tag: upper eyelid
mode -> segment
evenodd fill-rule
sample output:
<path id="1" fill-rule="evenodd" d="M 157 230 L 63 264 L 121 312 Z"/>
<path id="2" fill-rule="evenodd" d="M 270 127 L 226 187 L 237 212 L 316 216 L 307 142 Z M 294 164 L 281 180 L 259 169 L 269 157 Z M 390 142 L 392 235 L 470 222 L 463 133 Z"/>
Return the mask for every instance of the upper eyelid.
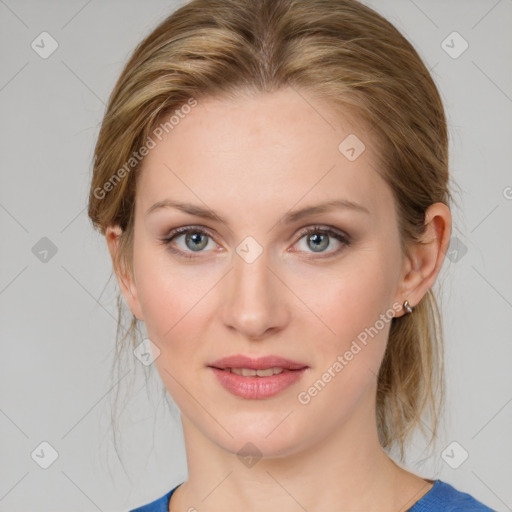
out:
<path id="1" fill-rule="evenodd" d="M 300 236 L 302 236 L 310 231 L 320 231 L 331 232 L 349 238 L 349 235 L 342 230 L 333 226 L 317 224 L 313 224 L 315 225 L 310 225 L 300 229 L 299 232 Z"/>
<path id="2" fill-rule="evenodd" d="M 209 236 L 215 241 L 215 237 L 209 229 L 203 226 L 195 225 L 189 225 L 171 229 L 169 233 L 162 237 L 162 240 L 168 240 L 173 239 L 181 235 L 184 235 L 191 232 L 201 232 Z"/>
<path id="3" fill-rule="evenodd" d="M 203 232 L 214 238 L 216 238 L 212 231 L 208 228 L 204 226 L 200 225 L 186 225 L 171 229 L 168 234 L 163 237 L 168 238 L 174 236 L 186 233 L 195 230 Z M 327 225 L 318 224 L 311 224 L 299 229 L 298 233 L 302 235 L 308 231 L 316 229 L 320 231 L 327 231 L 331 230 L 340 234 L 348 237 L 348 235 L 342 230 L 333 226 Z"/>

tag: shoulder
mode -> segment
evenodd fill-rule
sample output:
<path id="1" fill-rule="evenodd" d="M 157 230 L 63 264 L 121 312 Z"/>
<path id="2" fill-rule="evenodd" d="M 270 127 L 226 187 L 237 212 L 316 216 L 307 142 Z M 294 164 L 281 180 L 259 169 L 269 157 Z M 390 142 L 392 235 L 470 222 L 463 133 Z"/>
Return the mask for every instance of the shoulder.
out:
<path id="1" fill-rule="evenodd" d="M 469 494 L 459 491 L 449 484 L 440 480 L 435 480 L 433 487 L 419 500 L 408 511 L 413 512 L 497 512 L 479 501 Z"/>
<path id="2" fill-rule="evenodd" d="M 169 502 L 172 494 L 178 486 L 176 486 L 171 490 L 163 496 L 149 503 L 129 511 L 130 512 L 168 512 Z"/>

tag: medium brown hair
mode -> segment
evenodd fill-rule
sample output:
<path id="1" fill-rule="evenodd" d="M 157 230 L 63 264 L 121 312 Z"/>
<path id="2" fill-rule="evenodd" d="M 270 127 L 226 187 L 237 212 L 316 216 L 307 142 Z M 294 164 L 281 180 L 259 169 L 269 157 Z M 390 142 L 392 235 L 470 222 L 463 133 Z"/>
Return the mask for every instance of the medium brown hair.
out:
<path id="1" fill-rule="evenodd" d="M 162 120 L 194 99 L 216 96 L 236 97 L 243 92 L 273 92 L 286 87 L 303 90 L 345 112 L 352 112 L 371 129 L 372 142 L 379 147 L 379 171 L 393 192 L 403 253 L 423 235 L 426 208 L 437 201 L 449 205 L 451 195 L 449 191 L 447 126 L 442 101 L 432 77 L 414 48 L 391 23 L 370 8 L 354 0 L 192 0 L 178 9 L 155 28 L 137 47 L 121 73 L 110 97 L 95 149 L 88 213 L 95 227 L 104 234 L 108 226 L 120 226 L 122 231 L 116 265 L 132 273 L 133 226 L 136 186 L 142 160 L 125 165 L 145 143 Z M 430 444 L 435 437 L 444 397 L 443 340 L 439 308 L 433 290 L 429 289 L 412 314 L 393 319 L 386 350 L 378 376 L 377 397 L 377 416 L 379 439 L 385 449 L 398 443 L 402 460 L 405 440 L 417 425 L 425 435 L 423 417 L 429 416 Z M 133 348 L 137 342 L 137 320 L 133 317 L 123 336 L 117 336 L 120 349 L 130 337 Z M 118 335 L 122 326 L 120 299 Z"/>

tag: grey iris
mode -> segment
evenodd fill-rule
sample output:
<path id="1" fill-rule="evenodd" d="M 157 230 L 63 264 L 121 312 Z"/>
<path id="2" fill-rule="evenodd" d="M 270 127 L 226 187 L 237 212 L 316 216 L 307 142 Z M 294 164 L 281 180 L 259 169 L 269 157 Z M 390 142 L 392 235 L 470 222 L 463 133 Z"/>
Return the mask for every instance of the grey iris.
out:
<path id="1" fill-rule="evenodd" d="M 207 244 L 208 242 L 208 236 L 204 234 L 196 233 L 192 233 L 194 234 L 186 234 L 185 242 L 188 248 L 189 248 L 194 251 L 203 249 Z M 188 241 L 193 241 L 193 244 L 198 244 L 194 246 L 189 245 Z M 202 242 L 201 238 L 203 238 Z"/>
<path id="2" fill-rule="evenodd" d="M 308 237 L 308 242 L 312 242 L 315 244 L 310 247 L 314 250 L 318 252 L 323 250 L 327 248 L 329 244 L 329 239 L 328 235 L 324 234 L 313 234 Z M 322 241 L 319 237 L 323 237 Z"/>

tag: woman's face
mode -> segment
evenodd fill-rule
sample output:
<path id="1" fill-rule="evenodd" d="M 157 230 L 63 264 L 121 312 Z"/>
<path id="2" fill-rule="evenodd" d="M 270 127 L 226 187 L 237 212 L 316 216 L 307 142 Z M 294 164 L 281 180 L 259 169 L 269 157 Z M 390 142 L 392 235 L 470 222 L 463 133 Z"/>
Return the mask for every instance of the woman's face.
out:
<path id="1" fill-rule="evenodd" d="M 366 128 L 334 115 L 328 105 L 288 89 L 239 101 L 211 99 L 199 101 L 146 156 L 138 185 L 134 234 L 134 278 L 130 297 L 125 293 L 133 312 L 146 323 L 148 336 L 161 352 L 154 362 L 167 389 L 181 411 L 184 420 L 216 444 L 234 453 L 251 441 L 263 455 L 286 455 L 308 447 L 347 425 L 364 436 L 374 425 L 376 377 L 386 346 L 392 315 L 401 316 L 404 297 L 400 288 L 404 260 L 401 253 L 397 220 L 391 191 L 375 170 L 377 163 L 374 144 Z M 276 377 L 245 377 L 211 367 L 218 359 L 241 354 L 252 359 L 274 356 L 300 363 L 306 370 L 285 371 Z M 299 211 L 334 201 L 355 204 L 297 215 Z M 187 203 L 197 215 L 168 205 L 164 202 Z M 189 233 L 179 233 L 166 244 L 176 228 L 190 227 Z M 199 215 L 203 208 L 217 216 L 212 218 Z"/>

